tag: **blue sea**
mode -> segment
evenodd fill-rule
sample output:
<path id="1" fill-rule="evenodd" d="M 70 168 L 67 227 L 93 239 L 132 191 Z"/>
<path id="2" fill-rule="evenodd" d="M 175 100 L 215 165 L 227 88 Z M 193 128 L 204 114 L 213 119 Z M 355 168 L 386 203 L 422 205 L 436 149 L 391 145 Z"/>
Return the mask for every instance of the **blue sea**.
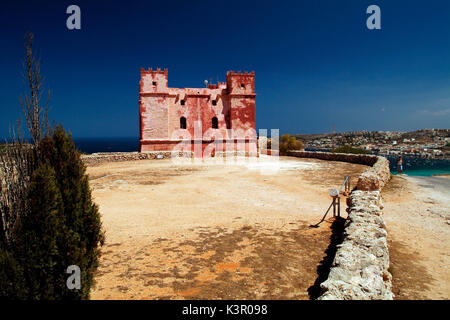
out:
<path id="1" fill-rule="evenodd" d="M 139 151 L 139 138 L 130 137 L 126 138 L 74 138 L 75 144 L 78 150 L 84 153 L 88 153 L 107 152 L 134 152 Z"/>
<path id="2" fill-rule="evenodd" d="M 130 137 L 128 138 L 74 138 L 74 142 L 79 150 L 85 153 L 108 152 L 134 152 L 139 150 L 139 138 Z M 412 176 L 428 176 L 444 174 L 450 174 L 450 160 L 436 159 L 429 159 L 409 157 L 403 157 L 404 167 L 403 173 Z M 397 157 L 393 156 L 385 156 L 390 162 L 390 169 L 393 174 L 397 174 L 397 170 L 396 165 Z"/>

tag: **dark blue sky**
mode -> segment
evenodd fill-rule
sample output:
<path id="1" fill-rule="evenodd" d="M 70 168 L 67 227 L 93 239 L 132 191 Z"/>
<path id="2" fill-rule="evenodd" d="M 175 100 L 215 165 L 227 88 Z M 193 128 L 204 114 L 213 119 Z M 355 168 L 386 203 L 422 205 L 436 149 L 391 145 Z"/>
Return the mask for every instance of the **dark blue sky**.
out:
<path id="1" fill-rule="evenodd" d="M 138 136 L 138 88 L 140 67 L 169 68 L 169 87 L 202 87 L 204 79 L 224 81 L 226 70 L 256 71 L 256 128 L 279 128 L 284 133 L 309 133 L 330 132 L 333 124 L 337 131 L 360 130 L 410 130 L 422 128 L 450 128 L 450 0 L 429 0 L 425 1 L 403 0 L 390 1 L 371 0 L 221 1 L 173 0 L 161 1 L 37 1 L 3 0 L 0 9 L 0 137 L 8 136 L 9 128 L 21 114 L 18 98 L 25 89 L 21 76 L 21 62 L 24 56 L 23 35 L 28 29 L 36 33 L 35 43 L 42 58 L 42 71 L 53 94 L 50 118 L 62 123 L 77 137 L 101 137 Z M 81 7 L 81 30 L 69 31 L 66 27 L 66 7 L 75 3 Z M 366 8 L 372 4 L 380 5 L 382 30 L 366 29 Z"/>

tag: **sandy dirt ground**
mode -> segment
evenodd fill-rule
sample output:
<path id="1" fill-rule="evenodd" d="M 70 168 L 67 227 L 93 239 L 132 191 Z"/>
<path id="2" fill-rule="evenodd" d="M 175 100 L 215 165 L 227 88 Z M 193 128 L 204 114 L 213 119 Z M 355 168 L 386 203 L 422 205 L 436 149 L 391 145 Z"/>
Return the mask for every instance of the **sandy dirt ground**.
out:
<path id="1" fill-rule="evenodd" d="M 330 224 L 327 220 L 318 228 L 309 228 L 311 224 L 318 222 L 330 203 L 329 189 L 341 185 L 345 175 L 352 175 L 352 186 L 365 166 L 336 162 L 281 157 L 278 174 L 262 174 L 265 168 L 273 169 L 274 163 L 223 165 L 207 164 L 175 165 L 169 160 L 157 160 L 111 163 L 103 164 L 87 168 L 94 198 L 100 209 L 106 237 L 95 286 L 90 294 L 94 299 L 308 299 L 329 245 L 331 235 Z M 344 199 L 341 210 L 346 208 Z"/>
<path id="2" fill-rule="evenodd" d="M 385 220 L 388 230 L 388 235 L 391 265 L 391 272 L 393 276 L 393 291 L 397 299 L 450 299 L 450 179 L 442 177 L 410 177 L 404 176 L 395 176 L 383 191 L 384 211 Z"/>

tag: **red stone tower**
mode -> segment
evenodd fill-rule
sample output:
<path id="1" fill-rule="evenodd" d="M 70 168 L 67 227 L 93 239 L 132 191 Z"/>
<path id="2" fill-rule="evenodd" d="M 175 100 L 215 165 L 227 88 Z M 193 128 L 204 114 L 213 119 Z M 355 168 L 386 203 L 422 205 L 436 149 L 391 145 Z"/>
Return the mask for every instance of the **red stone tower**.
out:
<path id="1" fill-rule="evenodd" d="M 255 118 L 255 72 L 247 73 L 229 71 L 226 76 L 226 83 L 209 84 L 207 88 L 168 88 L 168 70 L 161 71 L 158 67 L 157 71 L 141 69 L 139 109 L 140 113 L 140 151 L 170 151 L 182 142 L 191 145 L 191 151 L 194 151 L 194 143 L 200 143 L 203 151 L 216 140 L 223 140 L 223 143 L 233 143 L 234 150 L 251 150 L 256 147 Z M 218 147 L 222 149 L 217 151 L 225 151 L 222 147 Z"/>

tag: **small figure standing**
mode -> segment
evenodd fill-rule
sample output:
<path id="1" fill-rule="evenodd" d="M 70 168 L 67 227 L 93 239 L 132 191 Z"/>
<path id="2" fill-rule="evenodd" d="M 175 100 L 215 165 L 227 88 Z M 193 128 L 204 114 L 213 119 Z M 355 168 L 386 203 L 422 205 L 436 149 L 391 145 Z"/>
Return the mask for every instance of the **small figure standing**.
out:
<path id="1" fill-rule="evenodd" d="M 403 161 L 401 155 L 397 161 L 397 170 L 399 174 L 402 174 L 403 170 Z"/>

